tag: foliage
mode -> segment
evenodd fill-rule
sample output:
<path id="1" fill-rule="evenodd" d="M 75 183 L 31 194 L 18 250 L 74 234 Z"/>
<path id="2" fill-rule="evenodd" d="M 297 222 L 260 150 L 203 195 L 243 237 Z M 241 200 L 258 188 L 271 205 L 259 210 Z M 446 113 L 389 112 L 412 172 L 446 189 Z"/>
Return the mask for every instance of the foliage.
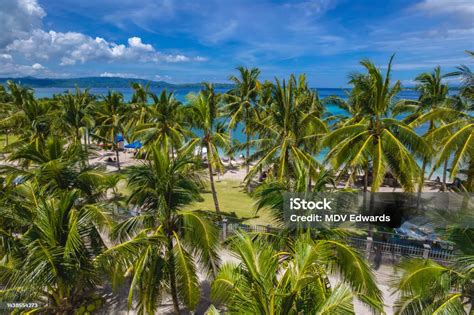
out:
<path id="1" fill-rule="evenodd" d="M 167 151 L 161 150 L 159 146 L 153 146 L 149 156 L 150 160 L 127 170 L 129 186 L 131 191 L 129 203 L 136 206 L 137 214 L 119 223 L 114 229 L 113 237 L 119 242 L 98 258 L 102 265 L 110 268 L 111 274 L 131 274 L 131 283 L 128 303 L 131 308 L 135 296 L 137 301 L 137 308 L 140 314 L 154 314 L 163 293 L 169 290 L 172 296 L 175 311 L 179 313 L 179 302 L 181 302 L 190 310 L 195 309 L 199 296 L 199 284 L 197 274 L 197 267 L 202 266 L 211 273 L 216 271 L 219 263 L 217 255 L 218 235 L 216 227 L 207 219 L 196 213 L 190 212 L 182 213 L 177 210 L 199 198 L 200 178 L 189 171 L 188 166 L 194 162 L 185 156 L 179 156 L 174 159 L 170 157 Z"/>
<path id="2" fill-rule="evenodd" d="M 223 265 L 213 284 L 211 294 L 214 302 L 226 305 L 230 314 L 301 314 L 353 314 L 352 298 L 355 296 L 377 311 L 382 309 L 381 294 L 374 281 L 369 267 L 357 253 L 345 244 L 332 241 L 315 241 L 308 237 L 303 235 L 299 237 L 288 251 L 278 252 L 259 238 L 253 239 L 249 236 L 244 234 L 239 234 L 232 240 L 231 247 L 233 252 L 241 262 L 240 264 L 228 263 Z M 332 271 L 341 273 L 342 282 L 333 287 L 329 283 L 328 276 Z"/>

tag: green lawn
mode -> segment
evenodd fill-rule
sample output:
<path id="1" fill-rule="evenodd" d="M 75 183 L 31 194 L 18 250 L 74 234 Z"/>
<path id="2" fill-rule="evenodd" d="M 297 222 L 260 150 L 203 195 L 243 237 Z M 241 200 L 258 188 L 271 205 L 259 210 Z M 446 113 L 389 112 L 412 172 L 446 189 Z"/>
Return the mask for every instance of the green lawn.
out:
<path id="1" fill-rule="evenodd" d="M 255 213 L 254 202 L 248 194 L 246 193 L 244 188 L 239 181 L 227 180 L 223 180 L 216 183 L 217 196 L 219 201 L 220 208 L 224 215 L 235 217 L 237 221 L 247 224 L 269 224 L 271 221 L 270 217 L 267 211 L 263 210 L 257 214 Z M 200 210 L 212 212 L 215 212 L 215 208 L 210 190 L 202 194 L 204 200 L 201 202 L 196 202 L 186 207 L 186 211 Z"/>
<path id="2" fill-rule="evenodd" d="M 5 140 L 6 136 L 4 134 L 0 134 L 0 151 L 2 151 L 5 145 Z M 18 136 L 14 135 L 9 135 L 8 140 L 9 140 L 9 144 L 13 143 L 13 142 L 18 140 Z"/>
<path id="3" fill-rule="evenodd" d="M 215 181 L 218 198 L 221 210 L 224 215 L 228 216 L 230 221 L 239 222 L 247 224 L 259 224 L 266 225 L 271 223 L 271 218 L 267 210 L 263 210 L 259 211 L 258 214 L 255 213 L 254 202 L 250 196 L 246 193 L 244 188 L 239 181 L 233 180 Z M 201 194 L 203 201 L 194 203 L 182 209 L 185 211 L 204 211 L 213 214 L 215 213 L 215 209 L 211 192 L 209 186 L 206 191 Z M 118 183 L 117 188 L 118 192 L 125 196 L 128 196 L 129 192 L 126 186 L 126 180 L 122 180 Z"/>

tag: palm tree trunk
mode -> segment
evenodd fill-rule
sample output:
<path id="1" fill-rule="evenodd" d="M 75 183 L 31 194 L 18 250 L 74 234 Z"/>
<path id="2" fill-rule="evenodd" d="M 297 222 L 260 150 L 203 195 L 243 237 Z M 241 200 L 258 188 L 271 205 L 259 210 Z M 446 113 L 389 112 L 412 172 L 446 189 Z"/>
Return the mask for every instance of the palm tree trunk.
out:
<path id="1" fill-rule="evenodd" d="M 171 235 L 168 235 L 167 245 L 168 257 L 169 272 L 170 282 L 170 287 L 173 304 L 174 310 L 177 315 L 180 311 L 179 306 L 179 302 L 178 298 L 176 282 L 175 265 L 175 261 L 173 251 L 173 243 Z"/>
<path id="2" fill-rule="evenodd" d="M 427 160 L 425 159 L 423 159 L 422 164 L 421 173 L 420 184 L 419 182 L 418 192 L 421 193 L 424 185 L 425 173 L 426 172 Z"/>
<path id="3" fill-rule="evenodd" d="M 174 149 L 172 145 L 170 145 L 170 150 L 172 159 L 174 160 L 175 158 L 175 154 Z"/>
<path id="4" fill-rule="evenodd" d="M 246 157 L 245 161 L 246 165 L 246 174 L 248 174 L 250 169 L 249 159 L 250 153 L 249 140 L 250 142 L 250 135 L 248 131 L 246 129 Z"/>
<path id="5" fill-rule="evenodd" d="M 448 159 L 446 159 L 444 163 L 443 170 L 442 187 L 442 191 L 446 191 L 447 189 L 446 181 L 447 177 L 447 173 Z"/>
<path id="6" fill-rule="evenodd" d="M 80 130 L 76 128 L 75 134 L 76 133 L 74 141 L 76 145 L 77 144 L 81 145 L 81 138 L 82 138 L 80 134 Z"/>
<path id="7" fill-rule="evenodd" d="M 248 175 L 250 170 L 250 166 L 249 157 L 250 156 L 249 147 L 250 135 L 247 131 L 246 138 L 246 156 L 245 160 L 246 166 L 246 175 Z M 250 185 L 246 184 L 247 191 L 249 194 L 251 191 Z M 249 181 L 250 183 L 250 180 Z"/>
<path id="8" fill-rule="evenodd" d="M 86 127 L 87 138 L 87 142 L 90 147 L 91 143 L 91 138 L 89 132 L 90 132 L 88 127 L 87 129 Z"/>
<path id="9" fill-rule="evenodd" d="M 77 146 L 81 148 L 82 151 L 82 138 L 79 127 L 78 129 L 77 127 L 75 130 L 75 137 L 74 141 L 75 145 L 79 145 Z M 84 169 L 87 165 L 87 163 L 86 161 L 82 155 L 81 153 L 81 164 Z M 85 146 L 84 148 L 84 153 L 87 152 Z"/>
<path id="10" fill-rule="evenodd" d="M 117 146 L 115 145 L 116 161 L 116 165 L 119 171 L 121 170 L 119 156 L 119 150 Z"/>
<path id="11" fill-rule="evenodd" d="M 220 209 L 214 182 L 213 174 L 213 170 L 210 156 L 211 152 L 209 143 L 207 146 L 207 158 L 209 174 L 211 189 L 212 194 L 215 207 L 216 211 L 216 212 L 220 217 Z"/>
<path id="12" fill-rule="evenodd" d="M 246 105 L 245 110 L 245 124 L 246 142 L 246 155 L 245 159 L 246 167 L 246 174 L 248 174 L 250 169 L 249 160 L 249 154 L 250 156 L 249 147 L 250 136 L 249 125 L 249 109 Z"/>
<path id="13" fill-rule="evenodd" d="M 466 187 L 465 187 L 468 192 L 473 192 L 474 190 L 474 158 L 470 158 L 472 159 L 469 162 L 468 170 L 467 174 L 467 178 Z"/>
<path id="14" fill-rule="evenodd" d="M 232 164 L 233 155 L 231 152 L 228 157 L 229 159 L 229 165 L 230 167 L 234 166 Z M 229 128 L 229 141 L 232 146 L 232 130 L 233 129 Z"/>
<path id="15" fill-rule="evenodd" d="M 426 167 L 428 163 L 428 158 L 423 157 L 422 166 L 421 178 L 418 189 L 418 192 L 420 195 L 423 189 L 425 178 Z M 434 124 L 433 120 L 430 120 L 428 129 L 428 133 L 431 132 L 434 128 Z"/>
<path id="16" fill-rule="evenodd" d="M 311 172 L 311 168 L 309 165 L 308 170 L 308 181 L 307 192 L 311 192 L 312 188 L 312 181 Z"/>
<path id="17" fill-rule="evenodd" d="M 366 192 L 368 191 L 368 176 L 369 168 L 368 163 L 366 167 L 365 166 L 364 177 L 364 184 L 363 191 Z"/>
<path id="18" fill-rule="evenodd" d="M 86 157 L 86 162 L 88 166 L 89 164 L 88 147 L 87 140 L 87 134 L 85 131 L 84 136 L 84 149 Z"/>

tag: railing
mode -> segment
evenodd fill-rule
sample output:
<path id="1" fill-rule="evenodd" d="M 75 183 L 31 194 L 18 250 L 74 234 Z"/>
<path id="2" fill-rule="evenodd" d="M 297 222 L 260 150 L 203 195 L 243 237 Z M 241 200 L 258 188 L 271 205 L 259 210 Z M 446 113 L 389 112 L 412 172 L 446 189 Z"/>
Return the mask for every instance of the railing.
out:
<path id="1" fill-rule="evenodd" d="M 423 243 L 419 243 L 419 246 L 411 245 L 405 245 L 397 243 L 393 240 L 385 241 L 375 241 L 370 237 L 365 238 L 355 237 L 350 237 L 347 239 L 349 244 L 365 253 L 367 258 L 370 258 L 375 253 L 380 252 L 385 256 L 391 257 L 394 260 L 403 257 L 407 257 L 431 259 L 441 262 L 451 262 L 455 257 L 454 251 L 451 247 L 450 249 L 432 248 L 429 244 Z M 239 230 L 248 232 L 265 233 L 270 233 L 278 231 L 278 228 L 260 225 L 249 225 L 237 223 L 227 223 L 226 219 L 222 223 L 223 235 L 223 239 Z"/>
<path id="2" fill-rule="evenodd" d="M 433 249 L 429 251 L 428 259 L 429 258 L 434 260 L 443 261 L 452 261 L 455 257 L 455 255 L 452 250 L 447 250 L 439 249 L 441 250 L 435 249 Z"/>
<path id="3" fill-rule="evenodd" d="M 232 223 L 227 225 L 228 232 L 233 233 L 234 233 L 239 230 L 242 230 L 247 232 L 268 233 L 278 231 L 278 229 L 270 226 L 258 225 L 249 225 L 237 223 Z"/>

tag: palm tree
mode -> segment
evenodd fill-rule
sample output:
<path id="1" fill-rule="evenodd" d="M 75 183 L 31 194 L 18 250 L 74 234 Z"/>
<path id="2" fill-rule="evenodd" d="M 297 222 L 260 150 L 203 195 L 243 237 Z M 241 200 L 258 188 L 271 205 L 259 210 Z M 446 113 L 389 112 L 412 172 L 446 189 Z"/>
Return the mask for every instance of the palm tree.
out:
<path id="1" fill-rule="evenodd" d="M 229 79 L 234 83 L 234 87 L 225 94 L 228 102 L 227 109 L 230 116 L 229 129 L 233 130 L 239 122 L 244 122 L 244 132 L 246 136 L 246 141 L 245 145 L 246 153 L 246 172 L 249 173 L 250 166 L 249 162 L 250 150 L 250 138 L 252 133 L 252 129 L 251 127 L 253 119 L 256 115 L 255 103 L 259 92 L 259 86 L 258 77 L 260 73 L 260 69 L 254 68 L 248 69 L 244 67 L 237 67 L 240 77 L 232 75 Z"/>
<path id="2" fill-rule="evenodd" d="M 0 101 L 1 106 L 0 115 L 0 130 L 1 128 L 3 134 L 5 134 L 5 146 L 6 148 L 9 144 L 9 136 L 11 133 L 15 128 L 15 121 L 13 121 L 10 117 L 12 116 L 14 112 L 14 108 L 11 104 L 7 103 L 1 103 Z"/>
<path id="3" fill-rule="evenodd" d="M 141 123 L 135 126 L 133 137 L 141 140 L 145 146 L 159 144 L 166 148 L 170 148 L 173 155 L 175 150 L 180 148 L 184 140 L 184 137 L 188 132 L 184 126 L 184 116 L 182 104 L 174 96 L 172 92 L 169 93 L 164 89 L 159 96 L 152 93 L 150 94 L 154 104 L 148 105 L 148 117 L 147 122 Z"/>
<path id="4" fill-rule="evenodd" d="M 52 121 L 54 117 L 57 117 L 57 107 L 56 109 L 50 101 L 38 101 L 34 98 L 32 90 L 18 85 L 11 81 L 8 81 L 8 87 L 13 100 L 12 103 L 14 107 L 13 113 L 11 116 L 4 119 L 3 123 L 12 124 L 16 124 L 19 131 L 21 131 L 19 142 L 33 143 L 38 147 L 43 145 L 47 137 L 51 134 L 52 128 Z"/>
<path id="5" fill-rule="evenodd" d="M 179 155 L 174 159 L 170 157 L 169 152 L 158 145 L 150 147 L 149 160 L 138 166 L 132 166 L 127 171 L 130 194 L 129 204 L 136 206 L 137 214 L 115 226 L 114 234 L 116 238 L 123 241 L 109 249 L 98 259 L 102 265 L 110 267 L 112 273 L 124 274 L 128 269 L 131 273 L 131 285 L 128 303 L 131 308 L 134 295 L 137 300 L 137 307 L 140 314 L 154 314 L 158 305 L 160 296 L 169 288 L 176 314 L 180 309 L 180 301 L 190 310 L 194 310 L 199 298 L 199 285 L 196 271 L 198 264 L 211 272 L 216 272 L 218 265 L 217 251 L 218 239 L 218 232 L 215 226 L 205 218 L 193 212 L 184 212 L 180 211 L 183 206 L 198 199 L 201 185 L 200 178 L 189 171 L 194 161 L 184 156 Z"/>
<path id="6" fill-rule="evenodd" d="M 149 82 L 144 86 L 138 83 L 134 82 L 130 84 L 132 85 L 131 86 L 134 91 L 132 97 L 130 101 L 133 104 L 147 104 L 148 102 L 148 98 L 150 94 L 150 82 Z"/>
<path id="7" fill-rule="evenodd" d="M 392 288 L 398 292 L 399 296 L 395 304 L 396 314 L 417 314 L 421 313 L 432 314 L 471 314 L 474 309 L 474 286 L 472 281 L 474 274 L 474 236 L 472 228 L 462 228 L 454 226 L 450 226 L 445 229 L 443 237 L 455 243 L 456 248 L 461 254 L 449 264 L 441 264 L 429 259 L 407 259 L 397 266 L 402 275 L 392 280 Z"/>
<path id="8" fill-rule="evenodd" d="M 429 148 L 423 139 L 416 134 L 409 126 L 395 119 L 387 117 L 394 97 L 400 91 L 400 84 L 398 80 L 392 88 L 390 84 L 390 75 L 393 56 L 390 60 L 384 77 L 374 64 L 367 60 L 360 62 L 367 70 L 365 83 L 370 81 L 366 88 L 362 89 L 360 97 L 367 100 L 364 110 L 364 117 L 359 121 L 349 125 L 345 125 L 331 132 L 324 140 L 324 145 L 331 148 L 326 161 L 331 161 L 335 169 L 350 170 L 360 165 L 365 165 L 365 178 L 364 191 L 367 191 L 367 180 L 371 162 L 373 177 L 371 187 L 372 192 L 378 191 L 387 170 L 391 171 L 406 191 L 414 191 L 414 181 L 419 178 L 420 169 L 416 162 L 414 155 L 422 156 L 423 152 L 429 152 Z"/>
<path id="9" fill-rule="evenodd" d="M 74 95 L 70 91 L 66 94 L 60 97 L 61 115 L 59 125 L 66 133 L 71 135 L 73 142 L 81 144 L 81 138 L 83 138 L 84 146 L 84 150 L 87 156 L 88 148 L 88 130 L 93 127 L 94 121 L 91 114 L 92 111 L 91 104 L 92 99 L 87 89 L 83 92 L 77 87 Z"/>
<path id="10" fill-rule="evenodd" d="M 474 123 L 469 115 L 459 118 L 436 129 L 431 133 L 430 137 L 441 143 L 439 157 L 434 166 L 433 169 L 437 168 L 443 163 L 448 163 L 451 156 L 452 156 L 450 176 L 452 178 L 457 174 L 462 166 L 467 164 L 467 180 L 464 188 L 468 191 L 474 191 L 474 153 L 473 149 L 474 133 Z"/>
<path id="11" fill-rule="evenodd" d="M 423 73 L 417 76 L 415 80 L 419 83 L 415 88 L 421 93 L 417 101 L 409 100 L 402 100 L 395 105 L 393 111 L 394 115 L 401 113 L 410 113 L 404 120 L 412 127 L 417 127 L 421 124 L 427 122 L 428 128 L 425 135 L 425 139 L 437 127 L 445 122 L 448 117 L 453 115 L 445 115 L 454 105 L 454 100 L 448 96 L 448 85 L 443 83 L 443 77 L 441 73 L 440 67 L 436 67 L 432 73 Z M 429 152 L 422 161 L 421 176 L 418 191 L 421 192 L 424 184 L 425 174 L 426 168 L 433 153 Z M 446 190 L 446 171 L 447 165 L 445 162 L 443 173 L 443 185 L 442 189 Z"/>
<path id="12" fill-rule="evenodd" d="M 0 173 L 9 175 L 14 179 L 20 178 L 24 181 L 29 180 L 33 181 L 45 191 L 49 193 L 53 193 L 59 190 L 68 190 L 75 189 L 83 193 L 82 197 L 86 197 L 90 200 L 96 200 L 101 197 L 106 188 L 107 176 L 102 168 L 89 166 L 85 167 L 82 163 L 87 157 L 81 147 L 81 144 L 75 143 L 67 143 L 57 137 L 50 137 L 45 142 L 44 146 L 38 148 L 35 144 L 24 144 L 15 149 L 8 157 L 9 162 L 15 163 L 0 166 Z"/>
<path id="13" fill-rule="evenodd" d="M 467 256 L 460 259 L 454 264 L 449 266 L 445 266 L 431 260 L 414 259 L 410 259 L 399 265 L 402 275 L 395 280 L 392 287 L 399 293 L 399 297 L 395 303 L 395 314 L 471 314 L 474 298 L 472 294 L 472 281 L 473 273 L 472 264 L 474 263 L 473 256 Z M 469 312 L 464 309 L 469 306 Z"/>
<path id="14" fill-rule="evenodd" d="M 261 119 L 255 123 L 260 138 L 250 142 L 257 147 L 256 151 L 249 160 L 258 160 L 256 164 L 247 175 L 246 179 L 249 183 L 259 169 L 267 169 L 272 170 L 278 180 L 289 180 L 295 168 L 295 164 L 301 162 L 309 168 L 311 178 L 318 174 L 318 165 L 313 156 L 307 151 L 309 143 L 315 141 L 328 131 L 324 122 L 319 117 L 321 112 L 310 103 L 301 101 L 298 84 L 294 76 L 291 76 L 287 83 L 276 80 L 276 84 L 273 88 L 273 101 L 265 112 L 261 114 Z"/>
<path id="15" fill-rule="evenodd" d="M 349 76 L 349 83 L 352 87 L 349 91 L 345 91 L 347 100 L 334 95 L 329 96 L 322 100 L 324 105 L 335 105 L 345 111 L 348 115 L 329 116 L 326 120 L 336 120 L 330 127 L 332 131 L 339 128 L 355 124 L 361 122 L 363 118 L 370 114 L 368 103 L 370 103 L 370 93 L 366 92 L 370 89 L 370 78 L 368 75 L 359 73 L 351 73 Z M 339 177 L 344 177 L 345 175 L 349 175 L 345 188 L 349 188 L 353 184 L 356 175 L 368 170 L 368 164 L 361 160 L 359 164 L 354 164 L 349 168 L 339 173 Z M 368 181 L 368 172 L 365 172 L 364 185 L 364 191 L 367 191 Z M 350 171 L 350 175 L 346 173 Z"/>
<path id="16" fill-rule="evenodd" d="M 10 119 L 9 118 L 13 115 L 15 108 L 12 102 L 13 99 L 10 94 L 6 91 L 3 85 L 0 88 L 0 102 L 1 106 L 0 111 L 0 127 L 5 135 L 5 146 L 9 146 L 9 135 L 15 128 L 15 122 Z"/>
<path id="17" fill-rule="evenodd" d="M 108 95 L 104 97 L 103 101 L 95 105 L 94 112 L 94 116 L 96 121 L 95 136 L 101 141 L 107 144 L 112 144 L 112 149 L 116 154 L 116 166 L 120 172 L 120 165 L 118 139 L 121 135 L 125 138 L 124 116 L 126 109 L 123 103 L 123 96 L 121 93 L 109 91 Z"/>
<path id="18" fill-rule="evenodd" d="M 206 148 L 207 162 L 210 182 L 216 213 L 220 214 L 220 209 L 214 182 L 214 170 L 221 172 L 225 169 L 219 155 L 218 148 L 229 148 L 229 134 L 224 131 L 222 123 L 219 123 L 218 119 L 221 113 L 221 96 L 215 93 L 213 85 L 206 85 L 206 90 L 201 91 L 199 94 L 190 96 L 190 103 L 186 108 L 188 118 L 192 127 L 202 132 L 202 136 L 196 136 L 190 139 L 183 149 L 184 154 L 191 152 L 197 148 Z"/>
<path id="19" fill-rule="evenodd" d="M 103 208 L 95 204 L 82 204 L 77 191 L 69 191 L 53 197 L 44 195 L 36 185 L 32 189 L 33 194 L 28 195 L 24 201 L 29 207 L 29 221 L 23 230 L 2 230 L 2 245 L 1 249 L 2 255 L 1 267 L 2 271 L 0 278 L 2 286 L 9 289 L 0 291 L 0 299 L 5 302 L 10 301 L 16 301 L 28 303 L 36 302 L 39 306 L 33 311 L 51 314 L 68 314 L 85 307 L 96 299 L 95 291 L 103 281 L 102 271 L 94 261 L 94 257 L 103 250 L 105 246 L 100 231 L 104 232 L 110 226 L 110 222 Z M 2 207 L 0 211 L 4 214 L 8 213 L 8 209 Z"/>
<path id="20" fill-rule="evenodd" d="M 454 76 L 459 77 L 461 78 L 462 86 L 460 96 L 470 100 L 472 102 L 474 99 L 474 74 L 470 69 L 469 67 L 465 65 L 460 65 L 462 66 L 457 67 L 457 71 L 447 74 L 447 76 Z M 466 52 L 469 56 L 474 57 L 474 52 L 472 51 L 466 51 Z"/>
<path id="21" fill-rule="evenodd" d="M 223 265 L 212 285 L 211 296 L 214 302 L 226 305 L 230 314 L 353 314 L 353 296 L 365 303 L 375 311 L 382 312 L 381 292 L 376 285 L 369 267 L 357 252 L 346 245 L 337 241 L 327 240 L 313 240 L 307 235 L 302 235 L 295 240 L 293 244 L 288 250 L 278 251 L 261 238 L 239 233 L 231 242 L 231 250 L 239 260 L 239 263 L 227 263 Z M 342 281 L 334 286 L 329 283 L 328 277 L 333 272 L 339 272 Z"/>
<path id="22" fill-rule="evenodd" d="M 256 212 L 265 209 L 269 210 L 274 221 L 273 223 L 280 224 L 284 223 L 284 193 L 289 192 L 301 193 L 308 192 L 308 185 L 309 171 L 302 162 L 295 164 L 294 174 L 292 179 L 288 181 L 280 181 L 270 177 L 253 191 L 252 196 L 255 200 Z M 335 177 L 330 170 L 323 169 L 318 172 L 311 186 L 311 192 L 318 192 L 331 191 L 331 186 L 335 188 Z"/>
<path id="23" fill-rule="evenodd" d="M 352 87 L 351 91 L 345 91 L 347 98 L 347 100 L 334 95 L 329 96 L 323 99 L 322 104 L 327 105 L 332 104 L 337 106 L 345 111 L 349 114 L 348 117 L 336 117 L 339 118 L 334 127 L 338 127 L 358 123 L 365 115 L 369 114 L 368 109 L 368 105 L 370 102 L 370 93 L 366 93 L 370 88 L 370 77 L 367 75 L 359 73 L 353 73 L 349 75 L 349 83 Z"/>
<path id="24" fill-rule="evenodd" d="M 446 166 L 452 156 L 450 176 L 452 179 L 463 166 L 467 165 L 467 180 L 464 188 L 470 192 L 474 191 L 474 151 L 472 150 L 474 134 L 474 123 L 470 114 L 473 106 L 472 100 L 473 100 L 474 81 L 470 69 L 465 66 L 460 66 L 459 71 L 446 75 L 449 76 L 461 76 L 463 83 L 461 94 L 458 98 L 453 98 L 453 108 L 449 114 L 446 110 L 435 114 L 438 116 L 449 117 L 448 121 L 442 126 L 432 131 L 430 137 L 441 144 L 439 157 L 433 168 L 438 168 L 443 162 Z M 474 56 L 472 52 L 468 53 Z"/>
<path id="25" fill-rule="evenodd" d="M 127 129 L 133 129 L 137 126 L 142 124 L 147 123 L 150 116 L 149 105 L 149 98 L 151 94 L 149 90 L 149 83 L 144 87 L 138 83 L 131 83 L 131 85 L 133 92 L 130 103 L 127 107 L 127 115 L 126 119 Z"/>

